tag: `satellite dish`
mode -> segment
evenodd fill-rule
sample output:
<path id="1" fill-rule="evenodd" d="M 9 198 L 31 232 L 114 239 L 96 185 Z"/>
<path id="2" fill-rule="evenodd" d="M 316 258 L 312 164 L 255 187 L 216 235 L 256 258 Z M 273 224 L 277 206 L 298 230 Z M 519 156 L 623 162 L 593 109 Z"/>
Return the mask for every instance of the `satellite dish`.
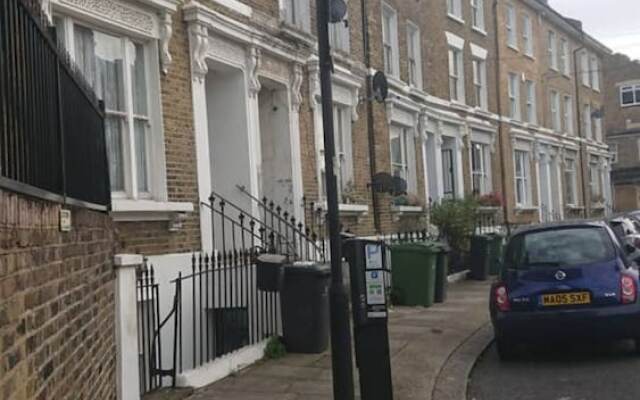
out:
<path id="1" fill-rule="evenodd" d="M 347 13 L 347 3 L 343 0 L 330 0 L 329 5 L 330 9 L 329 22 L 332 23 L 338 23 L 344 20 Z"/>
<path id="2" fill-rule="evenodd" d="M 385 101 L 388 96 L 389 88 L 387 79 L 385 75 L 382 71 L 378 71 L 373 77 L 372 84 L 373 98 L 374 96 L 375 100 L 381 103 Z"/>

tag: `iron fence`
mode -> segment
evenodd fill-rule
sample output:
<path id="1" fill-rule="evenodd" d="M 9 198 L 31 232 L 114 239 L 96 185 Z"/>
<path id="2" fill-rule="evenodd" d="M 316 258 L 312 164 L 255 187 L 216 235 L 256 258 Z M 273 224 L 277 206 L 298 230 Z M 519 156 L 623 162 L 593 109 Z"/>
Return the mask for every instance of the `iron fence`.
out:
<path id="1" fill-rule="evenodd" d="M 106 210 L 110 202 L 109 178 L 104 131 L 104 115 L 103 108 L 64 50 L 57 45 L 54 29 L 49 26 L 41 11 L 41 2 L 34 0 L 3 0 L 0 5 L 0 187 L 58 201 L 69 201 Z"/>
<path id="2" fill-rule="evenodd" d="M 154 271 L 153 266 L 146 263 L 136 271 L 137 322 L 139 335 L 138 336 L 138 355 L 140 368 L 139 369 L 140 393 L 145 393 L 162 386 L 162 375 L 158 373 L 162 357 L 162 347 L 161 338 L 159 334 L 160 322 L 159 295 L 160 297 L 159 286 L 155 280 Z"/>

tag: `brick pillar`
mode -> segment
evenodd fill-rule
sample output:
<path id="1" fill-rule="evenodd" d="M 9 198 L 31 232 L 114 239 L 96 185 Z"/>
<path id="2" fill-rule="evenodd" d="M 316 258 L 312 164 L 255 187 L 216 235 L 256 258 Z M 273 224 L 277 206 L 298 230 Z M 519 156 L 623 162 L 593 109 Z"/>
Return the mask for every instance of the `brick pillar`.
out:
<path id="1" fill-rule="evenodd" d="M 136 268 L 142 265 L 143 259 L 141 255 L 129 255 L 123 254 L 115 256 L 114 263 L 116 270 L 116 289 L 115 293 L 116 317 L 116 342 L 117 364 L 116 372 L 118 400 L 140 400 L 139 363 L 137 312 L 136 277 Z"/>

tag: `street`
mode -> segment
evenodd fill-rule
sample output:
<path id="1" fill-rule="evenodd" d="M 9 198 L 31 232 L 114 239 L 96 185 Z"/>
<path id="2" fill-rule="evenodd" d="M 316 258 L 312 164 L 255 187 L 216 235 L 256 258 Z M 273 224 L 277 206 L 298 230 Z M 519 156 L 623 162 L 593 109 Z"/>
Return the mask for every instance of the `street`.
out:
<path id="1" fill-rule="evenodd" d="M 624 341 L 608 344 L 580 344 L 560 346 L 549 348 L 531 347 L 524 352 L 514 362 L 501 363 L 493 344 L 478 361 L 471 375 L 468 392 L 468 400 L 577 400 L 605 399 L 618 400 L 637 399 L 640 391 L 640 381 L 638 377 L 640 370 L 640 357 L 633 353 L 633 343 Z"/>

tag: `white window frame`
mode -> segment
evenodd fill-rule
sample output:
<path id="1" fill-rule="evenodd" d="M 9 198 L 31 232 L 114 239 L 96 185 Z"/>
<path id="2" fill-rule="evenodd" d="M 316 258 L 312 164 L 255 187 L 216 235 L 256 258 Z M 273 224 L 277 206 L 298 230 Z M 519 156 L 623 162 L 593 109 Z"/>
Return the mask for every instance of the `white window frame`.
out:
<path id="1" fill-rule="evenodd" d="M 466 104 L 465 93 L 465 85 L 464 66 L 463 51 L 461 48 L 449 45 L 449 88 L 451 101 L 457 102 L 462 104 Z"/>
<path id="2" fill-rule="evenodd" d="M 547 51 L 549 68 L 555 71 L 558 71 L 558 61 L 557 36 L 555 31 L 549 30 L 548 33 L 548 41 L 547 45 L 548 45 Z"/>
<path id="3" fill-rule="evenodd" d="M 563 111 L 564 127 L 564 131 L 569 135 L 573 135 L 574 133 L 573 103 L 573 98 L 568 95 L 564 95 L 563 100 Z"/>
<path id="4" fill-rule="evenodd" d="M 565 202 L 567 206 L 578 206 L 577 179 L 576 159 L 572 157 L 567 157 L 565 160 L 564 174 L 565 182 Z M 570 193 L 571 198 L 566 195 Z"/>
<path id="5" fill-rule="evenodd" d="M 484 0 L 470 0 L 471 9 L 471 13 L 472 27 L 476 30 L 480 31 L 484 33 L 485 31 L 485 19 Z"/>
<path id="6" fill-rule="evenodd" d="M 526 122 L 530 124 L 537 124 L 537 105 L 536 86 L 535 82 L 531 80 L 525 81 L 526 101 Z"/>
<path id="7" fill-rule="evenodd" d="M 471 140 L 470 153 L 469 157 L 471 168 L 471 184 L 473 193 L 479 195 L 486 195 L 492 193 L 491 170 L 491 149 L 489 144 L 479 141 Z M 479 170 L 474 167 L 475 149 L 479 149 L 480 160 L 479 161 Z M 475 187 L 476 177 L 480 180 L 480 188 Z"/>
<path id="8" fill-rule="evenodd" d="M 464 23 L 462 9 L 462 0 L 447 0 L 447 15 L 451 18 L 459 22 L 460 22 Z"/>
<path id="9" fill-rule="evenodd" d="M 549 95 L 549 99 L 551 124 L 551 129 L 558 133 L 562 130 L 561 122 L 560 109 L 560 96 L 558 90 L 551 90 Z"/>
<path id="10" fill-rule="evenodd" d="M 508 82 L 509 110 L 509 117 L 514 120 L 521 121 L 520 90 L 520 74 L 514 73 L 508 73 Z"/>
<path id="11" fill-rule="evenodd" d="M 417 182 L 416 151 L 414 129 L 398 124 L 392 124 L 389 131 L 390 135 L 389 147 L 390 153 L 390 163 L 392 174 L 395 168 L 400 168 L 404 175 L 403 179 L 405 179 L 407 184 L 407 192 L 411 194 L 416 194 L 417 188 Z M 401 160 L 393 160 L 393 153 L 391 150 L 391 141 L 396 132 L 398 132 L 400 140 L 401 148 Z M 409 153 L 413 150 L 413 154 Z"/>
<path id="12" fill-rule="evenodd" d="M 581 78 L 582 84 L 582 85 L 586 87 L 590 87 L 591 79 L 590 80 L 589 63 L 589 55 L 587 51 L 582 51 L 580 55 Z"/>
<path id="13" fill-rule="evenodd" d="M 593 205 L 593 197 L 603 197 L 600 179 L 600 173 L 597 161 L 590 160 L 588 172 L 589 178 L 589 186 L 590 190 L 591 202 Z"/>
<path id="14" fill-rule="evenodd" d="M 560 49 L 561 54 L 560 55 L 560 70 L 565 76 L 570 77 L 571 73 L 571 57 L 569 56 L 570 52 L 569 45 L 569 41 L 565 38 L 561 38 Z"/>
<path id="15" fill-rule="evenodd" d="M 640 84 L 634 84 L 630 85 L 624 85 L 620 87 L 620 103 L 621 107 L 631 107 L 640 105 Z M 631 103 L 624 104 L 624 94 L 630 92 L 633 99 Z"/>
<path id="16" fill-rule="evenodd" d="M 594 116 L 592 116 L 593 138 L 598 142 L 602 142 L 603 140 L 602 118 L 598 118 Z M 602 106 L 596 105 L 593 107 L 597 110 L 599 110 Z"/>
<path id="17" fill-rule="evenodd" d="M 353 134 L 352 105 L 345 104 L 334 100 L 332 107 L 334 116 L 335 163 L 335 171 L 338 193 L 338 200 L 341 204 L 345 204 L 344 195 L 344 191 L 349 183 L 354 184 L 355 180 L 353 150 Z M 324 163 L 319 162 L 319 193 L 322 200 L 326 200 L 325 172 Z M 320 159 L 324 154 L 324 141 L 322 135 L 316 135 L 322 141 L 317 145 L 321 146 L 319 152 Z M 318 123 L 322 124 L 321 119 Z M 322 125 L 318 128 L 322 129 Z"/>
<path id="18" fill-rule="evenodd" d="M 407 41 L 408 81 L 409 85 L 422 90 L 423 85 L 422 78 L 422 65 L 421 42 L 421 32 L 418 26 L 410 21 L 407 21 Z"/>
<path id="19" fill-rule="evenodd" d="M 476 58 L 474 57 L 472 61 L 473 75 L 474 92 L 475 102 L 476 107 L 482 110 L 488 110 L 488 100 L 487 79 L 486 62 L 484 59 Z"/>
<path id="20" fill-rule="evenodd" d="M 329 23 L 329 34 L 330 44 L 331 48 L 340 51 L 344 53 L 350 53 L 350 24 L 347 23 L 348 17 L 349 16 L 345 16 L 345 20 L 337 23 Z"/>
<path id="21" fill-rule="evenodd" d="M 281 20 L 287 25 L 296 29 L 309 33 L 311 28 L 310 0 L 280 0 L 281 12 Z"/>
<path id="22" fill-rule="evenodd" d="M 594 91 L 599 92 L 600 90 L 600 63 L 596 55 L 591 55 L 589 61 L 589 73 L 590 79 L 589 77 L 591 87 Z"/>
<path id="23" fill-rule="evenodd" d="M 592 113 L 590 104 L 584 104 L 583 107 L 583 113 L 582 120 L 583 118 L 582 124 L 583 122 L 584 136 L 585 138 L 590 140 L 593 139 L 592 123 L 592 119 L 591 114 Z"/>
<path id="24" fill-rule="evenodd" d="M 122 147 L 124 182 L 124 191 L 111 191 L 111 196 L 114 201 L 145 201 L 166 202 L 167 197 L 166 180 L 165 152 L 160 83 L 160 68 L 158 42 L 155 38 L 145 37 L 107 22 L 97 24 L 92 20 L 72 16 L 63 12 L 54 14 L 54 18 L 60 19 L 64 27 L 64 44 L 71 58 L 75 60 L 75 26 L 79 25 L 94 32 L 104 33 L 121 39 L 123 51 L 123 66 L 129 66 L 129 55 L 126 49 L 129 44 L 138 44 L 143 46 L 145 67 L 147 114 L 145 118 L 148 122 L 145 136 L 146 148 L 147 191 L 141 192 L 138 187 L 138 175 L 135 145 L 134 119 L 140 119 L 132 112 L 133 102 L 133 89 L 131 85 L 131 71 L 129 67 L 123 67 L 124 103 L 125 111 L 119 114 L 126 118 L 126 128 L 122 132 L 124 142 Z"/>
<path id="25" fill-rule="evenodd" d="M 399 78 L 399 56 L 398 33 L 398 15 L 396 10 L 387 4 L 383 2 L 382 11 L 382 23 L 383 43 L 384 69 L 387 74 L 393 77 Z"/>
<path id="26" fill-rule="evenodd" d="M 516 206 L 518 208 L 530 207 L 532 205 L 531 200 L 531 173 L 530 152 L 519 149 L 514 149 L 513 155 L 514 159 L 514 182 Z M 521 175 L 517 174 L 519 163 L 520 165 Z M 522 185 L 522 194 L 519 190 L 520 182 Z"/>
<path id="27" fill-rule="evenodd" d="M 507 34 L 507 46 L 515 50 L 518 50 L 517 29 L 517 15 L 515 7 L 513 4 L 510 3 L 506 5 L 506 15 L 505 26 Z"/>
<path id="28" fill-rule="evenodd" d="M 523 30 L 522 34 L 523 44 L 523 48 L 524 54 L 530 57 L 534 57 L 534 42 L 533 27 L 533 23 L 531 18 L 528 14 L 524 14 L 523 19 Z"/>

